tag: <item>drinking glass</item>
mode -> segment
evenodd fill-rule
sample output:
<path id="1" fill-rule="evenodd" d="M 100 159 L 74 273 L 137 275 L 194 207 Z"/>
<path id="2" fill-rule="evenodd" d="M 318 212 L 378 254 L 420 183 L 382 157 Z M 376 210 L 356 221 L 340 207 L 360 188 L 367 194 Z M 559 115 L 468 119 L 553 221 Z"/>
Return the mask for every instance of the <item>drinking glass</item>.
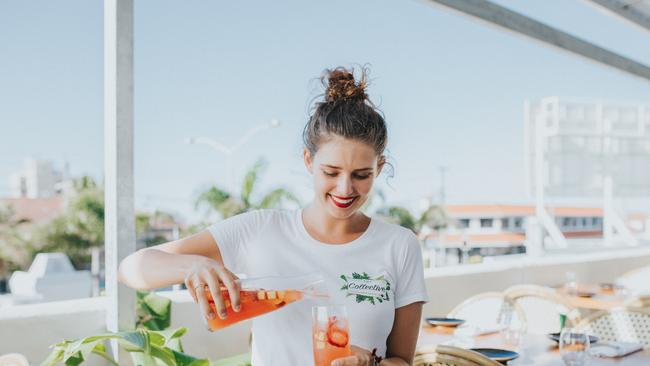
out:
<path id="1" fill-rule="evenodd" d="M 522 343 L 522 339 L 526 331 L 526 324 L 524 320 L 517 317 L 511 305 L 505 302 L 504 302 L 502 307 L 498 316 L 498 323 L 501 330 L 500 331 L 501 338 L 503 342 L 513 348 L 518 349 Z"/>
<path id="2" fill-rule="evenodd" d="M 565 289 L 566 293 L 570 295 L 574 295 L 577 294 L 578 290 L 578 283 L 576 273 L 572 271 L 569 271 L 565 273 L 566 282 L 565 283 Z"/>
<path id="3" fill-rule="evenodd" d="M 564 328 L 560 334 L 559 347 L 561 356 L 563 361 L 566 366 L 583 366 L 588 356 L 587 352 L 589 348 L 589 336 L 587 332 L 583 330 L 574 328 Z"/>
<path id="4" fill-rule="evenodd" d="M 329 305 L 325 306 L 316 306 L 312 307 L 312 335 L 314 360 L 315 366 L 330 366 L 332 361 L 336 359 L 352 355 L 349 340 L 349 324 L 346 309 L 343 305 Z"/>

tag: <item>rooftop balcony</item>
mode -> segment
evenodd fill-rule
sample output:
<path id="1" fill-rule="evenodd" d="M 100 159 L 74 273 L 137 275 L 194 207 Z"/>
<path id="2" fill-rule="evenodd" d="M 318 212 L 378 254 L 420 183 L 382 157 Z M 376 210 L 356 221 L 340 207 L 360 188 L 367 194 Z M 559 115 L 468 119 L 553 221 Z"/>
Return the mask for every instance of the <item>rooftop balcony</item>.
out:
<path id="1" fill-rule="evenodd" d="M 565 282 L 565 272 L 574 272 L 580 282 L 589 283 L 611 282 L 625 272 L 638 267 L 650 265 L 650 248 L 620 248 L 615 250 L 578 254 L 566 254 L 548 255 L 536 258 L 523 257 L 490 263 L 427 269 L 425 275 L 430 301 L 424 308 L 424 316 L 444 316 L 456 305 L 474 294 L 489 291 L 501 291 L 512 285 L 530 283 L 549 286 L 557 286 Z M 0 313 L 0 353 L 17 352 L 26 355 L 33 364 L 41 362 L 49 352 L 48 346 L 65 339 L 73 339 L 106 331 L 106 310 L 109 303 L 105 297 L 92 298 L 18 306 L 5 308 Z M 197 306 L 193 303 L 186 291 L 162 291 L 162 295 L 172 299 L 172 327 L 186 326 L 190 331 L 183 338 L 184 350 L 190 354 L 215 360 L 246 352 L 249 348 L 250 320 L 213 333 L 207 331 Z M 103 365 L 102 360 L 96 357 L 92 364 Z"/>

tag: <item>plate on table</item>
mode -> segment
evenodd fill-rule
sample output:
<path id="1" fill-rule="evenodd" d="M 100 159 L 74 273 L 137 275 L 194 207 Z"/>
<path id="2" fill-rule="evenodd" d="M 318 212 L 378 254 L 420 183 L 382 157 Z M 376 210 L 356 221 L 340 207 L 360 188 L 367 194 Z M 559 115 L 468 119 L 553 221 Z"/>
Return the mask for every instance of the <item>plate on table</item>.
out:
<path id="1" fill-rule="evenodd" d="M 471 350 L 479 353 L 495 361 L 503 363 L 515 359 L 519 357 L 518 353 L 513 351 L 501 349 L 487 348 L 471 348 Z"/>
<path id="2" fill-rule="evenodd" d="M 591 298 L 595 296 L 596 296 L 596 294 L 595 292 L 585 291 L 579 291 L 575 294 L 579 297 L 586 298 Z"/>
<path id="3" fill-rule="evenodd" d="M 429 317 L 425 319 L 428 324 L 434 326 L 452 327 L 456 327 L 466 322 L 465 321 L 465 320 L 455 318 L 439 317 Z"/>
<path id="4" fill-rule="evenodd" d="M 554 341 L 559 343 L 560 333 L 558 332 L 556 333 L 551 333 L 547 335 L 548 337 L 549 338 Z M 589 340 L 591 345 L 592 344 L 598 342 L 599 338 L 595 336 L 589 335 Z"/>

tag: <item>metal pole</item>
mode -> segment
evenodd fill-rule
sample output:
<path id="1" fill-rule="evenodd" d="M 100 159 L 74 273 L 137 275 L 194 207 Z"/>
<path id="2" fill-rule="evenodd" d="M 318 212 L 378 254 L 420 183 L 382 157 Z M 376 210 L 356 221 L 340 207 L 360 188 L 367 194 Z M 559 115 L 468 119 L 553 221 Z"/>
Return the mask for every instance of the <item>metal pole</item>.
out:
<path id="1" fill-rule="evenodd" d="M 445 183 L 445 174 L 448 168 L 443 166 L 439 167 L 441 183 L 440 190 L 440 206 L 444 208 L 446 198 Z"/>
<path id="2" fill-rule="evenodd" d="M 115 332 L 134 328 L 136 319 L 135 308 L 136 297 L 134 291 L 118 283 L 117 270 L 119 262 L 136 249 L 134 204 L 133 153 L 133 0 L 104 0 L 104 105 L 105 185 L 105 260 L 107 304 L 106 311 L 106 325 L 108 331 Z M 111 353 L 120 364 L 125 363 L 128 358 L 125 352 L 119 350 L 117 342 L 111 343 Z"/>

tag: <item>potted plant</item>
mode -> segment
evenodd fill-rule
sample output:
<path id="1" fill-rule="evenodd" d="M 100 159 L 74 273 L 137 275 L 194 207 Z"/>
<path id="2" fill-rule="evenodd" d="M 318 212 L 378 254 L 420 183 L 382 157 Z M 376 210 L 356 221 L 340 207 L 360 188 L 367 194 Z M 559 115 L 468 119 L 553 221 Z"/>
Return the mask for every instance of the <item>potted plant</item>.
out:
<path id="1" fill-rule="evenodd" d="M 67 366 L 75 366 L 88 361 L 88 358 L 92 353 L 109 361 L 112 365 L 120 366 L 106 351 L 105 340 L 117 339 L 119 345 L 129 352 L 135 366 L 209 366 L 210 362 L 205 359 L 198 359 L 173 349 L 173 346 L 188 329 L 180 328 L 174 330 L 156 331 L 141 328 L 132 331 L 100 334 L 76 340 L 66 340 L 53 346 L 53 350 L 41 366 L 50 366 L 62 363 Z"/>

